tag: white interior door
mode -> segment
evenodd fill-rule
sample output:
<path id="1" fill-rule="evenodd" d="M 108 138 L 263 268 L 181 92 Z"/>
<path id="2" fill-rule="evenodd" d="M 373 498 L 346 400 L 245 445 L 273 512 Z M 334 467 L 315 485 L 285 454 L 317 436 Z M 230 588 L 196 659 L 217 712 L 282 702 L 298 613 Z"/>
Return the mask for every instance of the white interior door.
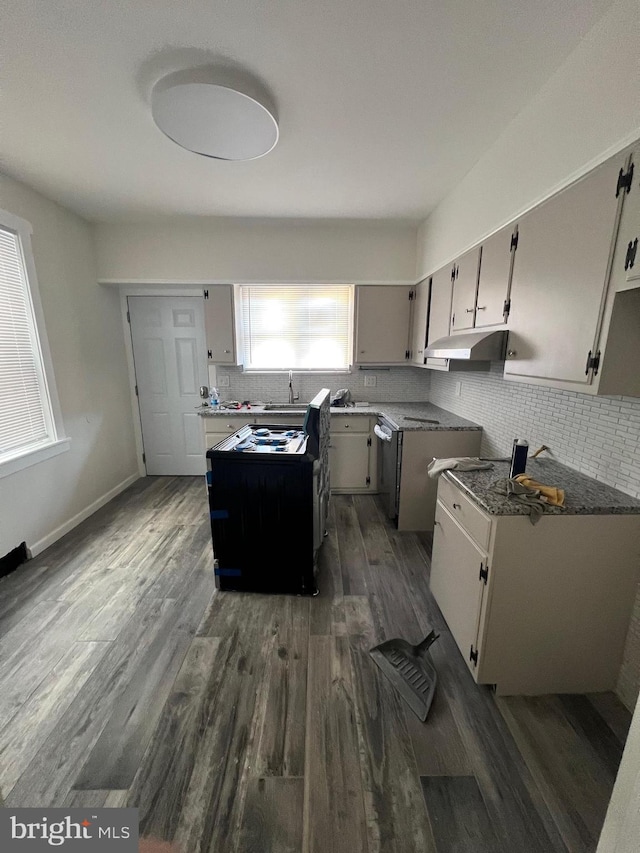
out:
<path id="1" fill-rule="evenodd" d="M 204 432 L 201 419 L 196 410 L 200 406 L 199 387 L 208 383 L 203 309 L 202 300 L 197 297 L 144 297 L 128 297 L 133 352 L 147 474 L 152 475 L 197 475 L 205 473 Z"/>

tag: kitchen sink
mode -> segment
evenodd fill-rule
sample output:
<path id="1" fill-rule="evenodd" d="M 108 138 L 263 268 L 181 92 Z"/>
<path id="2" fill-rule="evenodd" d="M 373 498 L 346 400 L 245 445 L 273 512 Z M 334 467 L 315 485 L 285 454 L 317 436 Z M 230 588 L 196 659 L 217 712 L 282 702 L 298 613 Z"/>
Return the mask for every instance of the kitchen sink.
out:
<path id="1" fill-rule="evenodd" d="M 264 411 L 283 410 L 302 413 L 305 413 L 307 407 L 305 403 L 268 403 L 264 405 Z"/>

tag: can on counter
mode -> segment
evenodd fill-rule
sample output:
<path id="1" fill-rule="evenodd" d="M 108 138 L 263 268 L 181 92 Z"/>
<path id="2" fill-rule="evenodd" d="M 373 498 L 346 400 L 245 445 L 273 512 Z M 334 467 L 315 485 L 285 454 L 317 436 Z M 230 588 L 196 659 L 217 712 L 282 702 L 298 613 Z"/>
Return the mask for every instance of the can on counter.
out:
<path id="1" fill-rule="evenodd" d="M 512 478 L 520 474 L 525 473 L 526 467 L 528 448 L 528 441 L 521 439 L 514 439 L 511 461 L 511 465 L 509 477 Z"/>

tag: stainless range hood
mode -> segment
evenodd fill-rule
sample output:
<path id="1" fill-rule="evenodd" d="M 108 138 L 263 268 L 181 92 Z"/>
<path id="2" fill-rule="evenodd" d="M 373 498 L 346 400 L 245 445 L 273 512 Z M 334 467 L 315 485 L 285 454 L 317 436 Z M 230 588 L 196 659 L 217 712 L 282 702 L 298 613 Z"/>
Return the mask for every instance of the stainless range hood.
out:
<path id="1" fill-rule="evenodd" d="M 441 338 L 431 343 L 425 350 L 425 357 L 473 361 L 503 361 L 505 357 L 508 331 L 503 330 L 471 332 Z"/>

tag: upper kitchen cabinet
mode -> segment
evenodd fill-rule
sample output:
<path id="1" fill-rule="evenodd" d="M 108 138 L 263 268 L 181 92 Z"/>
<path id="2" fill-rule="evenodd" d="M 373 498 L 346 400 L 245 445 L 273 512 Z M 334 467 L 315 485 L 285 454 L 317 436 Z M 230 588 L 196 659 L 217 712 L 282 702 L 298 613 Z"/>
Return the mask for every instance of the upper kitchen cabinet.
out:
<path id="1" fill-rule="evenodd" d="M 640 251 L 638 247 L 640 240 L 640 146 L 637 146 L 631 154 L 631 159 L 621 177 L 622 186 L 620 190 L 623 194 L 623 207 L 616 245 L 616 250 L 612 268 L 612 286 L 617 292 L 640 288 Z"/>
<path id="2" fill-rule="evenodd" d="M 450 333 L 450 320 L 452 313 L 452 284 L 455 273 L 456 265 L 443 268 L 432 275 L 430 279 L 431 284 L 428 317 L 427 344 L 430 345 L 441 338 L 448 337 Z M 428 357 L 425 361 L 425 366 L 431 369 L 443 371 L 460 371 L 487 370 L 488 362 L 449 359 Z"/>
<path id="3" fill-rule="evenodd" d="M 448 336 L 450 332 L 450 324 L 452 297 L 452 284 L 453 268 L 449 266 L 441 269 L 431 276 L 430 300 L 428 318 L 427 344 L 431 344 L 436 340 Z M 427 366 L 437 369 L 448 370 L 448 359 L 434 358 L 427 358 L 426 362 Z"/>
<path id="4" fill-rule="evenodd" d="M 474 327 L 480 258 L 480 248 L 476 247 L 459 258 L 454 265 L 452 273 L 452 286 L 451 332 L 470 329 Z"/>
<path id="5" fill-rule="evenodd" d="M 640 395 L 640 373 L 635 369 L 640 353 L 640 289 L 616 293 L 615 280 L 625 277 L 624 265 L 633 228 L 627 220 L 617 239 L 620 215 L 628 197 L 634 199 L 629 207 L 632 219 L 635 197 L 629 192 L 630 155 L 622 154 L 613 158 L 576 183 L 533 210 L 519 222 L 518 247 L 513 272 L 509 321 L 509 346 L 504 372 L 505 379 L 577 390 L 587 393 Z"/>
<path id="6" fill-rule="evenodd" d="M 454 265 L 451 328 L 452 334 L 459 331 L 502 325 L 507 322 L 509 310 L 509 295 L 513 262 L 512 258 L 517 246 L 517 228 L 510 226 L 496 233 L 480 246 L 466 253 Z"/>
<path id="7" fill-rule="evenodd" d="M 425 358 L 424 351 L 426 346 L 430 288 L 430 281 L 427 279 L 418 283 L 414 288 L 413 309 L 411 325 L 411 351 L 410 355 L 412 364 L 418 366 L 425 366 Z"/>
<path id="8" fill-rule="evenodd" d="M 237 321 L 234 285 L 213 285 L 204 290 L 204 307 L 208 362 L 212 364 L 241 364 L 240 350 L 238 343 L 238 331 L 240 327 Z"/>
<path id="9" fill-rule="evenodd" d="M 514 258 L 518 243 L 518 227 L 509 226 L 500 230 L 483 243 L 481 249 L 479 277 L 474 319 L 476 328 L 501 325 L 507 322 L 510 309 L 510 300 L 511 278 Z"/>
<path id="10" fill-rule="evenodd" d="M 413 288 L 406 286 L 384 285 L 357 285 L 355 291 L 355 313 L 354 364 L 409 364 L 409 337 Z"/>

